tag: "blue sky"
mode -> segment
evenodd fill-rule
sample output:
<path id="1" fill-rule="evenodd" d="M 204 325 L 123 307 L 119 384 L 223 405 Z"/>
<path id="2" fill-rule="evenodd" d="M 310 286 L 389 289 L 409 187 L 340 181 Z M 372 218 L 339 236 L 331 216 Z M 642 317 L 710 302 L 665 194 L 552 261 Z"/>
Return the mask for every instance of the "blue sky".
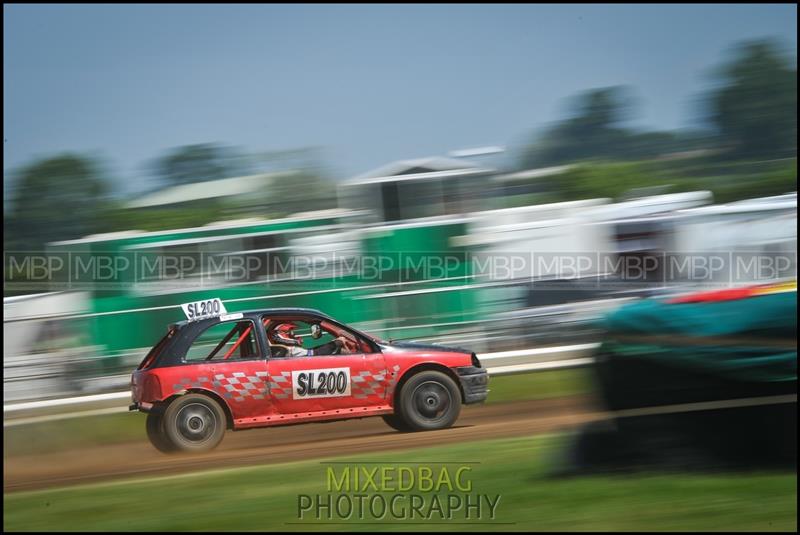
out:
<path id="1" fill-rule="evenodd" d="M 339 177 L 357 174 L 394 160 L 432 155 L 474 146 L 519 144 L 530 132 L 564 116 L 565 98 L 589 88 L 621 84 L 631 85 L 639 104 L 636 125 L 668 129 L 690 126 L 696 118 L 696 98 L 711 85 L 710 73 L 733 43 L 750 38 L 777 37 L 796 53 L 797 5 L 465 5 L 77 5 L 4 5 L 4 173 L 37 157 L 65 151 L 90 153 L 104 159 L 111 174 L 130 192 L 144 186 L 145 164 L 168 148 L 192 143 L 219 142 L 255 151 L 322 146 L 326 162 Z"/>

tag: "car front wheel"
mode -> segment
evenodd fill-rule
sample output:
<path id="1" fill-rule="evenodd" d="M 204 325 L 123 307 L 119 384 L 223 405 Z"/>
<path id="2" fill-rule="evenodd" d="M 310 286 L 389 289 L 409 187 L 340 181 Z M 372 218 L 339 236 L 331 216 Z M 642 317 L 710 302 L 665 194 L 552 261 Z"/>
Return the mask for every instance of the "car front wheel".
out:
<path id="1" fill-rule="evenodd" d="M 432 430 L 448 428 L 456 421 L 460 413 L 461 405 L 461 395 L 458 387 L 453 379 L 441 372 L 435 371 L 423 371 L 414 375 L 402 386 L 396 408 L 396 414 L 410 430 Z"/>
<path id="2" fill-rule="evenodd" d="M 399 415 L 395 414 L 389 414 L 382 417 L 385 423 L 394 429 L 398 431 L 404 432 L 411 431 L 411 429 L 406 423 Z"/>
<path id="3" fill-rule="evenodd" d="M 190 452 L 201 452 L 208 451 L 216 447 L 223 438 L 226 426 L 226 416 L 221 406 L 214 400 L 207 396 L 200 394 L 187 394 L 174 400 L 165 410 L 163 423 L 165 434 L 171 444 L 178 450 Z"/>

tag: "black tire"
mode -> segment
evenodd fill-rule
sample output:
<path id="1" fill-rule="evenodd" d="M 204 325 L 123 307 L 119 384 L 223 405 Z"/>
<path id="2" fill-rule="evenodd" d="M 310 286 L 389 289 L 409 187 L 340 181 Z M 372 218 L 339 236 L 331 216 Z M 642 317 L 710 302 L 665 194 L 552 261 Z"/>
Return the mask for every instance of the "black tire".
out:
<path id="1" fill-rule="evenodd" d="M 406 423 L 399 415 L 395 414 L 389 414 L 382 417 L 385 423 L 394 429 L 401 432 L 407 432 L 412 430 Z"/>
<path id="2" fill-rule="evenodd" d="M 203 452 L 212 450 L 222 441 L 226 427 L 226 416 L 221 406 L 213 399 L 205 395 L 192 393 L 176 398 L 165 410 L 163 423 L 166 437 L 177 450 L 188 452 Z"/>
<path id="3" fill-rule="evenodd" d="M 409 378 L 401 388 L 396 408 L 396 412 L 400 419 L 413 431 L 444 429 L 450 427 L 457 419 L 460 413 L 461 405 L 461 396 L 458 386 L 448 375 L 437 371 L 422 371 Z"/>
<path id="4" fill-rule="evenodd" d="M 163 453 L 171 453 L 175 451 L 175 447 L 174 446 L 167 437 L 164 431 L 163 418 L 163 414 L 160 412 L 147 412 L 146 426 L 147 436 L 151 443 L 155 448 Z"/>

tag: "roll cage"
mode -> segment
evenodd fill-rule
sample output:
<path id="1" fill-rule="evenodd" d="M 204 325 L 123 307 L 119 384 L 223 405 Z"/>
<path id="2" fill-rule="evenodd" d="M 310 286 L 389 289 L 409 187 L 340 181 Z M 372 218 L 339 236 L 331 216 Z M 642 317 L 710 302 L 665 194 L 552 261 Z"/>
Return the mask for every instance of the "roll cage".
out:
<path id="1" fill-rule="evenodd" d="M 153 347 L 137 369 L 151 369 L 164 367 L 199 364 L 205 360 L 185 362 L 185 356 L 197 337 L 209 328 L 222 322 L 231 322 L 231 330 L 206 358 L 205 361 L 212 359 L 238 332 L 237 341 L 226 352 L 222 360 L 229 359 L 248 336 L 255 325 L 255 338 L 259 353 L 251 357 L 267 359 L 271 357 L 270 346 L 266 336 L 264 316 L 277 316 L 282 319 L 313 320 L 336 327 L 354 335 L 364 344 L 368 345 L 371 352 L 377 353 L 381 352 L 380 346 L 373 337 L 341 323 L 317 310 L 293 308 L 295 309 L 261 309 L 228 314 L 224 316 L 195 321 L 181 321 L 170 325 L 167 334 Z M 245 328 L 241 328 L 245 321 L 252 322 Z"/>

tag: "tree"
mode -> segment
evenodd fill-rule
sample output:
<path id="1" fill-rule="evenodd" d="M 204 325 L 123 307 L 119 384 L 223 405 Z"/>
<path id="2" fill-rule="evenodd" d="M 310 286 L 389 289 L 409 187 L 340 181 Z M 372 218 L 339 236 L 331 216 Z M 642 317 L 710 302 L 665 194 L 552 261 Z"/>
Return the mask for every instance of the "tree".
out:
<path id="1" fill-rule="evenodd" d="M 710 120 L 717 128 L 725 146 L 740 157 L 776 157 L 796 155 L 797 137 L 797 72 L 790 59 L 782 53 L 778 45 L 771 41 L 754 41 L 743 43 L 735 48 L 731 60 L 718 69 L 717 74 L 721 87 L 710 94 Z"/>
<path id="2" fill-rule="evenodd" d="M 627 115 L 626 110 L 632 105 L 626 89 L 619 86 L 611 87 L 591 90 L 578 97 L 575 107 L 578 111 L 577 115 L 572 119 L 572 123 L 586 134 L 590 136 L 596 136 L 604 133 L 618 125 Z"/>
<path id="3" fill-rule="evenodd" d="M 275 179 L 268 191 L 269 202 L 265 204 L 263 209 L 272 217 L 285 217 L 294 213 L 336 208 L 338 202 L 335 184 L 332 180 L 320 174 L 317 170 L 311 169 L 298 170 L 284 178 Z"/>
<path id="4" fill-rule="evenodd" d="M 65 154 L 34 162 L 18 171 L 11 196 L 10 213 L 5 223 L 4 239 L 6 247 L 31 251 L 40 250 L 47 242 L 80 237 L 103 230 L 103 216 L 109 191 L 108 183 L 99 175 L 97 164 L 89 158 L 73 154 Z"/>
<path id="5" fill-rule="evenodd" d="M 270 217 L 281 217 L 300 212 L 328 209 L 337 207 L 338 201 L 335 181 L 331 178 L 331 174 L 324 164 L 324 159 L 321 147 L 308 146 L 285 150 L 266 151 L 252 155 L 253 165 L 263 172 L 278 174 L 269 188 L 260 210 L 265 210 Z"/>
<path id="6" fill-rule="evenodd" d="M 590 90 L 573 99 L 571 117 L 546 131 L 523 155 L 522 164 L 524 168 L 539 167 L 599 157 L 612 157 L 625 154 L 628 132 L 620 126 L 631 106 L 631 100 L 628 92 L 625 88 L 617 86 Z"/>
<path id="7" fill-rule="evenodd" d="M 244 158 L 231 148 L 226 147 L 211 143 L 204 143 L 179 147 L 172 150 L 155 162 L 154 168 L 155 174 L 168 185 L 179 185 L 238 176 L 242 174 L 246 174 L 249 170 Z"/>

